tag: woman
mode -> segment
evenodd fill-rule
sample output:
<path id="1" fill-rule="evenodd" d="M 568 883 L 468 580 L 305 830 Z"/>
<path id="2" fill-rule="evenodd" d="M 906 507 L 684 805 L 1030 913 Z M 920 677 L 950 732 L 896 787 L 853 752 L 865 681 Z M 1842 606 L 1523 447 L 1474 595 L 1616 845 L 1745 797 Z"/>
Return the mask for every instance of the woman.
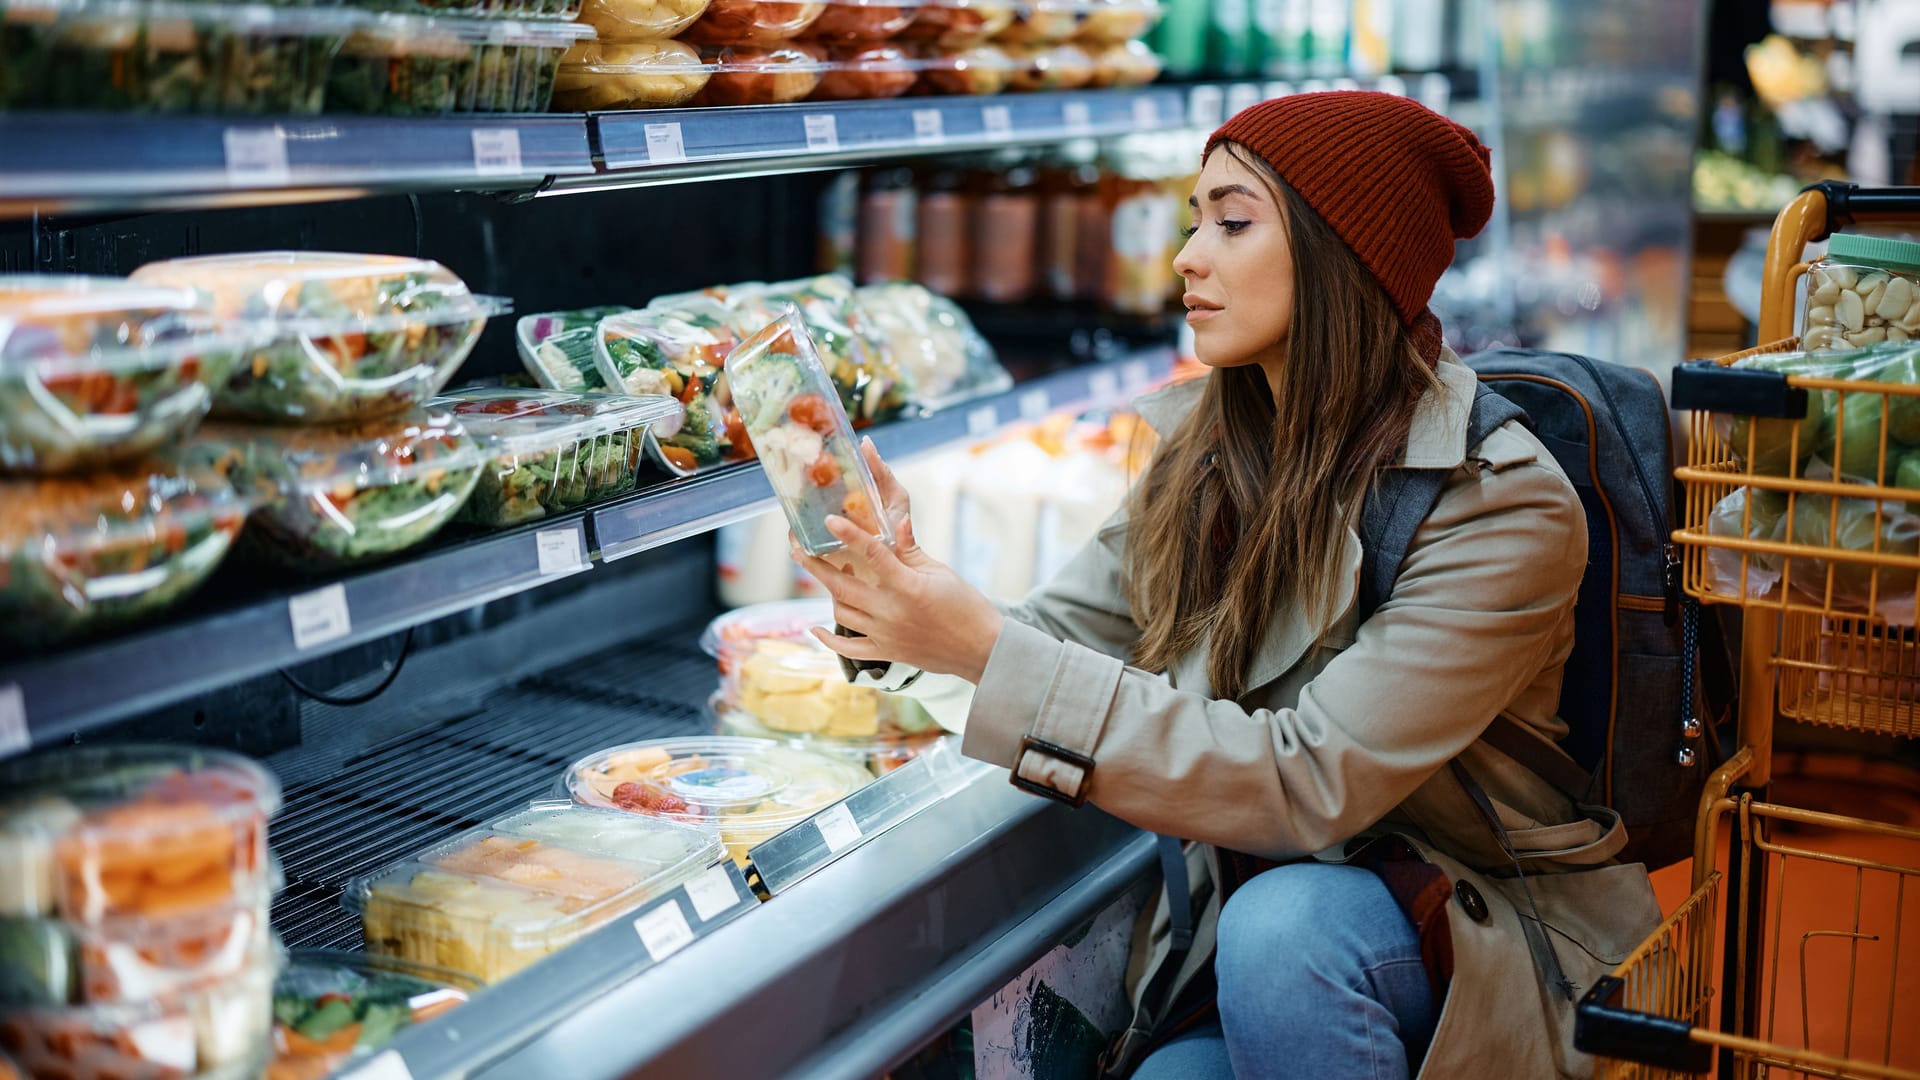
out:
<path id="1" fill-rule="evenodd" d="M 1211 137 L 1193 200 L 1195 226 L 1176 262 L 1205 377 L 1137 403 L 1164 441 L 1128 504 L 1051 584 L 1002 610 L 913 545 L 906 495 L 868 448 L 901 541 L 891 550 L 845 520 L 832 526 L 870 568 L 865 580 L 803 557 L 834 597 L 837 621 L 866 638 L 821 637 L 848 658 L 903 662 L 977 683 L 965 730 L 965 753 L 1010 768 L 1018 785 L 1072 802 L 1089 801 L 1141 827 L 1217 846 L 1213 874 L 1230 896 L 1217 920 L 1217 1015 L 1194 1016 L 1139 1069 L 1148 1077 L 1537 1077 L 1591 1072 L 1570 1041 L 1572 999 L 1659 921 L 1643 869 L 1611 861 L 1625 839 L 1615 819 L 1574 806 L 1548 784 L 1478 739 L 1501 713 L 1546 740 L 1566 733 L 1554 714 L 1588 545 L 1580 502 L 1550 453 L 1517 421 L 1467 446 L 1476 376 L 1445 348 L 1427 302 L 1457 239 L 1477 234 L 1492 212 L 1488 152 L 1469 131 L 1404 98 L 1339 91 L 1285 98 L 1242 111 Z M 1362 553 L 1354 525 L 1370 483 L 1393 468 L 1448 469 L 1444 493 L 1415 536 L 1391 593 L 1363 623 L 1353 605 Z M 1483 792 L 1513 853 L 1475 800 Z"/>

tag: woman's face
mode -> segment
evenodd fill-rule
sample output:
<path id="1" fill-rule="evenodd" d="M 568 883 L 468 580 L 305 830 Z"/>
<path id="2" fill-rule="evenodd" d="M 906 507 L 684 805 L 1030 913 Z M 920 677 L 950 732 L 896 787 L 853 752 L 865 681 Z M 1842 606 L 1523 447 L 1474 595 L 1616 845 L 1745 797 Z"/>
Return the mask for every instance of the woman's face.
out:
<path id="1" fill-rule="evenodd" d="M 1285 216 L 1266 180 L 1222 147 L 1208 155 L 1190 201 L 1194 225 L 1173 266 L 1185 281 L 1184 305 L 1194 334 L 1197 359 L 1210 367 L 1223 368 L 1251 364 L 1276 365 L 1284 361 L 1294 302 L 1294 275 Z"/>

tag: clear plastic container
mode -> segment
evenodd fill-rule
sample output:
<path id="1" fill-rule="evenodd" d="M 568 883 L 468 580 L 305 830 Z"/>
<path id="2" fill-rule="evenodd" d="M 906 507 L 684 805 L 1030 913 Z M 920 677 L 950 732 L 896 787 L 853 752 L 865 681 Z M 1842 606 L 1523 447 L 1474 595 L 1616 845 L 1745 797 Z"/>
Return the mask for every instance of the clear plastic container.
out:
<path id="1" fill-rule="evenodd" d="M 791 313 L 746 342 L 729 358 L 728 371 L 737 407 L 799 546 L 811 555 L 822 556 L 841 551 L 846 546 L 826 529 L 825 518 L 840 514 L 892 544 L 892 527 L 881 508 L 878 492 L 834 388 L 798 315 Z"/>
<path id="2" fill-rule="evenodd" d="M 818 87 L 821 79 L 830 69 L 821 46 L 808 43 L 790 42 L 772 46 L 742 46 L 708 47 L 702 57 L 710 63 L 712 74 L 705 86 L 691 102 L 696 106 L 723 106 L 784 104 L 804 99 Z"/>
<path id="3" fill-rule="evenodd" d="M 272 877 L 266 847 L 267 821 L 280 805 L 279 783 L 261 767 L 239 755 L 186 746 L 106 745 L 60 749 L 0 763 L 0 790 L 8 794 L 0 818 L 10 842 L 0 850 L 9 860 L 4 877 L 34 883 L 19 914 L 56 916 L 78 926 L 99 927 L 112 918 L 165 918 L 221 910 L 243 901 L 262 902 Z"/>
<path id="4" fill-rule="evenodd" d="M 605 39 L 621 42 L 652 41 L 672 38 L 689 26 L 706 12 L 710 0 L 586 0 L 578 16 L 581 22 L 591 26 Z"/>
<path id="5" fill-rule="evenodd" d="M 1094 80 L 1096 71 L 1094 61 L 1085 50 L 1075 44 L 1027 46 L 1006 45 L 1006 52 L 1013 65 L 1009 86 L 1014 91 L 1030 91 L 1074 90 L 1084 88 Z"/>
<path id="6" fill-rule="evenodd" d="M 586 112 L 631 109 L 669 108 L 684 105 L 701 93 L 715 74 L 716 65 L 703 60 L 697 51 L 680 41 L 586 41 L 569 51 L 558 69 L 553 104 L 557 110 Z M 567 356 L 578 355 L 569 349 Z"/>
<path id="7" fill-rule="evenodd" d="M 1097 88 L 1132 87 L 1145 85 L 1154 81 L 1162 71 L 1162 59 L 1145 43 L 1138 40 L 1093 48 L 1092 57 L 1094 71 L 1090 86 Z"/>
<path id="8" fill-rule="evenodd" d="M 592 807 L 612 808 L 718 831 L 729 855 L 744 866 L 749 849 L 871 782 L 873 776 L 857 763 L 764 740 L 718 737 L 699 737 L 631 743 L 598 752 L 573 763 L 563 781 L 575 802 Z"/>
<path id="9" fill-rule="evenodd" d="M 877 777 L 887 775 L 932 749 L 946 734 L 929 718 L 927 722 L 933 730 L 918 734 L 905 734 L 884 725 L 874 735 L 841 737 L 823 733 L 789 731 L 740 708 L 729 706 L 716 695 L 708 705 L 717 718 L 716 732 L 723 737 L 738 737 L 768 740 L 799 749 L 846 760 L 865 769 Z"/>
<path id="10" fill-rule="evenodd" d="M 377 1052 L 404 1028 L 425 1022 L 465 1003 L 480 984 L 471 977 L 443 969 L 380 956 L 327 950 L 301 950 L 290 953 L 272 992 L 275 1021 L 273 1040 L 274 1060 L 266 1072 L 266 1080 L 325 1080 L 347 1063 Z"/>
<path id="11" fill-rule="evenodd" d="M 350 0 L 352 6 L 379 11 L 461 18 L 572 21 L 581 13 L 581 0 Z"/>
<path id="12" fill-rule="evenodd" d="M 429 408 L 450 410 L 471 437 L 479 441 L 488 463 L 459 516 L 463 520 L 494 527 L 521 524 L 634 490 L 646 431 L 656 423 L 677 424 L 683 410 L 679 402 L 667 396 L 583 395 L 553 391 L 484 388 L 461 391 L 432 401 Z"/>
<path id="13" fill-rule="evenodd" d="M 255 495 L 260 503 L 247 534 L 251 546 L 275 562 L 306 573 L 374 560 L 401 552 L 427 540 L 460 510 L 485 468 L 488 458 L 446 410 L 418 410 L 406 415 L 329 428 L 279 428 L 213 424 L 204 429 L 190 451 L 228 472 L 242 489 Z"/>
<path id="14" fill-rule="evenodd" d="M 807 33 L 811 38 L 830 43 L 871 43 L 889 40 L 902 32 L 912 23 L 921 0 L 829 0 L 825 10 L 810 26 Z"/>
<path id="15" fill-rule="evenodd" d="M 1011 389 L 1013 379 L 999 362 L 991 344 L 977 331 L 964 311 L 956 303 L 914 283 L 891 283 L 861 287 L 856 297 L 886 341 L 889 352 L 911 389 L 912 401 L 927 409 L 943 408 L 974 397 Z"/>
<path id="16" fill-rule="evenodd" d="M 61 1008 L 27 1008 L 12 1010 L 0 1025 L 0 1045 L 30 1076 L 82 1080 L 127 1080 L 131 1078 L 195 1077 L 199 1080 L 238 1080 L 259 1076 L 269 1057 L 273 1023 L 273 985 L 281 960 L 276 952 L 237 978 L 148 1001 Z"/>
<path id="17" fill-rule="evenodd" d="M 551 100 L 558 67 L 567 51 L 595 35 L 593 27 L 571 23 L 527 22 L 412 15 L 382 15 L 371 18 L 345 42 L 328 81 L 328 111 L 383 115 L 427 115 L 546 111 Z"/>
<path id="18" fill-rule="evenodd" d="M 192 290 L 138 285 L 116 278 L 45 275 L 0 276 L 0 468 L 41 473 L 75 471 L 128 461 L 179 439 L 196 427 L 212 405 L 213 388 L 224 383 L 246 338 L 213 323 L 210 306 Z"/>
<path id="19" fill-rule="evenodd" d="M 712 704 L 717 713 L 736 709 L 752 714 L 766 729 L 785 735 L 819 735 L 869 741 L 879 738 L 895 740 L 940 733 L 934 721 L 912 700 L 848 682 L 836 658 L 812 637 L 811 629 L 833 627 L 832 603 L 825 598 L 761 603 L 737 609 L 715 618 L 701 635 L 700 647 L 717 660 L 722 682 Z"/>
<path id="20" fill-rule="evenodd" d="M 909 56 L 902 47 L 886 44 L 836 45 L 828 49 L 829 69 L 822 77 L 810 100 L 873 100 L 896 98 L 906 93 L 916 84 L 921 62 Z"/>
<path id="21" fill-rule="evenodd" d="M 704 14 L 681 33 L 681 39 L 697 45 L 766 47 L 780 45 L 804 34 L 823 13 L 827 5 L 821 0 L 803 0 L 799 2 L 783 2 L 779 0 L 712 0 Z"/>
<path id="22" fill-rule="evenodd" d="M 576 806 L 541 806 L 469 831 L 375 874 L 355 879 L 347 887 L 342 904 L 361 915 L 369 951 L 462 972 L 486 982 L 496 982 L 691 877 L 718 860 L 721 848 L 714 831 L 634 818 Z"/>
<path id="23" fill-rule="evenodd" d="M 509 310 L 506 300 L 473 295 L 459 278 L 435 261 L 380 255 L 283 251 L 179 259 L 147 264 L 132 275 L 137 282 L 195 288 L 212 299 L 217 315 L 263 324 L 266 341 L 243 356 L 214 402 L 217 416 L 301 423 L 322 423 L 396 414 L 435 395 L 471 350 L 488 317 Z"/>
<path id="24" fill-rule="evenodd" d="M 578 392 L 607 390 L 607 386 L 596 365 L 594 343 L 598 326 L 603 319 L 632 309 L 616 306 L 601 307 L 523 316 L 516 321 L 516 344 L 523 366 L 539 385 L 547 389 Z"/>
<path id="25" fill-rule="evenodd" d="M 1828 254 L 1809 266 L 1802 347 L 1809 351 L 1863 347 L 1886 342 L 1904 342 L 1920 337 L 1920 243 L 1838 232 L 1830 238 Z"/>
<path id="26" fill-rule="evenodd" d="M 946 49 L 963 48 L 981 43 L 1005 31 L 1014 21 L 1016 10 L 1011 0 L 927 0 L 917 11 L 915 19 L 900 35 L 902 39 L 930 44 Z"/>
<path id="27" fill-rule="evenodd" d="M 1029 0 L 1018 7 L 1012 22 L 996 36 L 1003 43 L 1022 45 L 1045 45 L 1063 42 L 1077 35 L 1091 7 L 1082 0 Z"/>
<path id="28" fill-rule="evenodd" d="M 77 943 L 70 927 L 55 919 L 0 914 L 0 1015 L 11 1008 L 26 1006 L 61 1006 L 78 1002 L 81 977 Z"/>
<path id="29" fill-rule="evenodd" d="M 163 460 L 80 475 L 0 481 L 0 633 L 0 638 L 26 646 L 44 645 L 147 616 L 171 606 L 198 587 L 225 557 L 246 519 L 251 503 L 219 475 Z"/>
<path id="30" fill-rule="evenodd" d="M 272 956 L 276 947 L 269 926 L 268 897 L 264 892 L 217 908 L 166 918 L 112 918 L 77 933 L 81 1000 L 90 1003 L 150 1000 L 240 976 Z"/>
<path id="31" fill-rule="evenodd" d="M 1004 49 L 991 43 L 971 46 L 950 48 L 933 47 L 923 51 L 915 92 L 933 95 L 964 95 L 981 96 L 997 94 L 1007 89 L 1015 65 Z"/>
<path id="32" fill-rule="evenodd" d="M 26 108 L 119 111 L 315 114 L 321 111 L 329 66 L 340 44 L 359 19 L 356 13 L 337 10 L 123 0 L 9 0 L 0 7 L 0 33 L 7 65 L 0 72 L 0 110 Z"/>
<path id="33" fill-rule="evenodd" d="M 674 475 L 689 475 L 702 468 L 751 458 L 753 451 L 724 383 L 722 364 L 739 342 L 723 305 L 704 298 L 686 298 L 672 305 L 612 315 L 600 323 L 595 341 L 596 360 L 602 379 L 633 392 L 665 393 L 686 404 L 684 422 L 670 430 L 664 426 L 650 430 L 645 443 L 650 457 Z"/>
<path id="34" fill-rule="evenodd" d="M 843 275 L 832 274 L 754 287 L 737 287 L 729 291 L 727 300 L 736 328 L 742 337 L 757 333 L 789 310 L 797 311 L 854 427 L 861 428 L 899 414 L 906 405 L 906 390 L 898 370 L 887 353 L 886 342 L 859 303 L 852 280 Z"/>
<path id="35" fill-rule="evenodd" d="M 1074 39 L 1090 46 L 1114 45 L 1145 37 L 1160 21 L 1164 10 L 1159 0 L 1091 0 L 1085 3 L 1085 16 Z"/>

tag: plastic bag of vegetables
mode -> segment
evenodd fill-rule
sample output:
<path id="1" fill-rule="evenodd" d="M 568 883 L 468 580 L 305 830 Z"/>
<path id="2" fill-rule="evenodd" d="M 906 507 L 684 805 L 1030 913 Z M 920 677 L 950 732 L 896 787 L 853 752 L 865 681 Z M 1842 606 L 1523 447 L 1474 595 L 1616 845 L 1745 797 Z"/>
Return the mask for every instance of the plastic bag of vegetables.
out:
<path id="1" fill-rule="evenodd" d="M 956 303 L 914 283 L 890 283 L 859 288 L 856 294 L 859 305 L 869 315 L 895 365 L 912 390 L 912 401 L 925 409 L 939 409 L 980 395 L 1003 392 L 1011 387 L 1012 379 L 999 362 L 994 350 Z"/>
<path id="2" fill-rule="evenodd" d="M 1754 540 L 1773 540 L 1787 507 L 1786 493 L 1754 488 L 1742 488 L 1736 490 L 1716 504 L 1708 518 L 1709 535 Z M 1713 591 L 1723 596 L 1758 599 L 1771 593 L 1780 580 L 1779 557 L 1768 553 L 1748 552 L 1711 546 L 1707 551 L 1707 564 Z M 1742 574 L 1743 555 L 1746 569 L 1743 581 Z"/>
<path id="3" fill-rule="evenodd" d="M 1920 577 L 1911 566 L 1886 566 L 1848 557 L 1848 553 L 1910 557 L 1920 555 L 1920 520 L 1901 503 L 1795 492 L 1789 509 L 1779 517 L 1772 539 L 1823 552 L 1789 557 L 1781 568 L 1785 586 L 1836 610 L 1874 615 L 1901 626 L 1914 624 L 1915 589 Z"/>
<path id="4" fill-rule="evenodd" d="M 797 312 L 841 398 L 842 405 L 856 429 L 897 416 L 906 406 L 911 388 L 888 354 L 887 341 L 873 317 L 857 297 L 851 280 L 842 275 L 821 275 L 816 277 L 727 292 L 726 300 L 737 332 L 745 339 L 776 321 L 788 308 Z"/>
<path id="5" fill-rule="evenodd" d="M 1793 352 L 1752 357 L 1736 362 L 1735 368 L 1916 389 L 1914 394 L 1865 388 L 1842 392 L 1830 389 L 1809 390 L 1807 415 L 1800 420 L 1717 414 L 1715 423 L 1738 464 L 1758 474 L 1802 477 L 1815 454 L 1837 467 L 1839 473 L 1853 479 L 1894 484 L 1896 461 L 1920 444 L 1920 346 L 1908 343 L 1888 343 L 1861 349 L 1815 353 Z"/>

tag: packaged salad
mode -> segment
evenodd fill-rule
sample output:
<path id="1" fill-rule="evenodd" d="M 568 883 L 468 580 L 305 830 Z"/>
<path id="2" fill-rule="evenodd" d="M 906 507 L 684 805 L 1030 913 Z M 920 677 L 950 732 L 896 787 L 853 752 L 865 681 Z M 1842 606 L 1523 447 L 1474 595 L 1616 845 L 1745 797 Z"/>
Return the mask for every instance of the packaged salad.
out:
<path id="1" fill-rule="evenodd" d="M 846 546 L 826 529 L 825 518 L 840 514 L 892 544 L 892 524 L 882 512 L 878 492 L 831 382 L 798 315 L 790 313 L 741 345 L 728 359 L 728 372 L 737 407 L 799 546 L 811 555 L 824 556 L 841 551 Z"/>
<path id="2" fill-rule="evenodd" d="M 779 45 L 800 36 L 822 15 L 827 5 L 817 0 L 790 2 L 783 0 L 712 0 L 704 14 L 681 33 L 681 39 L 697 45 L 766 47 Z"/>
<path id="3" fill-rule="evenodd" d="M 113 278 L 48 275 L 0 275 L 0 468 L 43 473 L 83 470 L 134 459 L 181 438 L 197 426 L 211 406 L 214 388 L 224 383 L 246 338 L 236 330 L 215 324 L 209 304 L 191 290 L 140 285 Z"/>
<path id="4" fill-rule="evenodd" d="M 260 323 L 268 340 L 242 356 L 226 386 L 216 394 L 215 412 L 225 417 L 303 423 L 320 423 L 392 415 L 428 399 L 442 387 L 473 347 L 488 317 L 508 310 L 505 300 L 473 295 L 453 273 L 433 261 L 390 256 L 288 251 L 188 258 L 147 264 L 132 275 L 137 282 L 195 288 L 212 299 L 217 315 Z"/>
<path id="5" fill-rule="evenodd" d="M 381 15 L 358 27 L 345 43 L 328 79 L 328 110 L 383 115 L 443 115 L 453 113 L 534 112 L 546 110 L 554 88 L 555 72 L 566 51 L 595 34 L 591 27 L 570 23 L 518 22 L 411 15 Z"/>
<path id="6" fill-rule="evenodd" d="M 189 448 L 196 458 L 224 471 L 261 502 L 247 534 L 251 546 L 276 562 L 299 571 L 312 572 L 373 560 L 404 551 L 427 540 L 460 510 L 486 466 L 487 458 L 449 412 L 438 408 L 350 425 L 321 428 L 279 428 L 210 424 Z"/>
<path id="7" fill-rule="evenodd" d="M 156 460 L 77 476 L 0 481 L 0 635 L 22 645 L 43 645 L 146 616 L 171 606 L 198 587 L 224 558 L 246 519 L 251 503 L 218 474 L 168 459 Z"/>
<path id="8" fill-rule="evenodd" d="M 852 281 L 844 275 L 831 274 L 730 292 L 727 301 L 737 328 L 743 337 L 769 325 L 790 309 L 798 314 L 841 399 L 842 406 L 857 428 L 896 416 L 906 404 L 909 390 L 887 352 L 886 342 L 856 296 Z"/>
<path id="9" fill-rule="evenodd" d="M 915 85 L 921 64 L 897 45 L 868 43 L 849 45 L 834 45 L 827 50 L 829 68 L 811 96 L 810 100 L 875 100 L 893 98 L 904 94 Z"/>
<path id="10" fill-rule="evenodd" d="M 685 404 L 684 422 L 676 429 L 662 428 L 648 432 L 646 445 L 650 456 L 676 476 L 728 461 L 749 460 L 754 451 L 733 405 L 722 368 L 726 357 L 738 343 L 725 308 L 712 300 L 682 298 L 676 305 L 614 315 L 601 322 L 595 344 L 597 361 L 602 378 L 630 393 L 666 393 Z"/>
<path id="11" fill-rule="evenodd" d="M 631 310 L 620 306 L 599 307 L 523 316 L 516 322 L 516 342 L 519 355 L 526 370 L 543 388 L 566 391 L 600 391 L 608 388 L 598 369 L 595 353 L 596 331 L 602 319 Z"/>
<path id="12" fill-rule="evenodd" d="M 728 853 L 742 866 L 751 848 L 870 783 L 873 775 L 854 762 L 755 738 L 697 737 L 632 743 L 597 752 L 572 764 L 563 781 L 575 802 L 585 806 L 616 809 L 708 830 L 717 829 Z"/>
<path id="13" fill-rule="evenodd" d="M 452 971 L 381 956 L 325 950 L 301 950 L 290 953 L 273 989 L 273 1060 L 267 1068 L 264 1080 L 323 1080 L 348 1064 L 382 1049 L 400 1031 L 443 1014 L 463 1004 L 480 985 L 476 979 Z"/>
<path id="14" fill-rule="evenodd" d="M 584 42 L 568 52 L 559 69 L 554 97 L 555 109 L 574 111 L 661 108 L 684 105 L 701 92 L 712 78 L 716 65 L 706 62 L 692 47 L 677 41 L 648 40 L 632 42 L 599 40 Z"/>
<path id="15" fill-rule="evenodd" d="M 481 447 L 487 463 L 459 517 L 486 526 L 516 525 L 634 490 L 644 449 L 644 434 L 655 425 L 677 427 L 684 408 L 670 396 L 584 395 L 551 391 L 485 388 L 465 390 L 432 401 L 429 408 L 449 410 Z"/>
<path id="16" fill-rule="evenodd" d="M 991 344 L 979 334 L 964 311 L 952 301 L 913 283 L 889 283 L 858 288 L 856 298 L 886 343 L 889 354 L 912 389 L 913 402 L 929 409 L 943 408 L 972 397 L 1005 391 L 1013 386 L 1011 377 L 999 362 Z"/>

